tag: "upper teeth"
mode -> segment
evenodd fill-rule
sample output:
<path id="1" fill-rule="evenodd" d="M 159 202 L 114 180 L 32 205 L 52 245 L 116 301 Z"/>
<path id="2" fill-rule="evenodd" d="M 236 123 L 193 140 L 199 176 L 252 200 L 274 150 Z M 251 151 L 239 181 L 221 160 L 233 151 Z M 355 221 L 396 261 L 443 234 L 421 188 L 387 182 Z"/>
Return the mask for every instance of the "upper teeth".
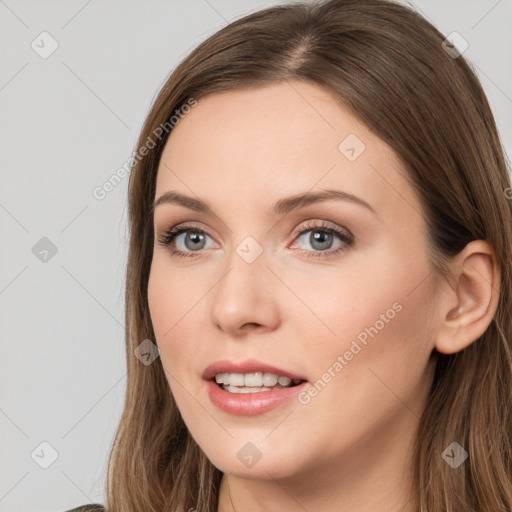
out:
<path id="1" fill-rule="evenodd" d="M 246 374 L 238 373 L 219 373 L 215 375 L 216 383 L 234 386 L 242 386 L 259 387 L 263 386 L 268 387 L 274 386 L 278 383 L 282 386 L 287 386 L 291 384 L 292 380 L 285 376 L 279 376 L 272 373 L 255 372 Z M 293 382 L 297 384 L 302 381 L 299 379 L 294 379 Z"/>

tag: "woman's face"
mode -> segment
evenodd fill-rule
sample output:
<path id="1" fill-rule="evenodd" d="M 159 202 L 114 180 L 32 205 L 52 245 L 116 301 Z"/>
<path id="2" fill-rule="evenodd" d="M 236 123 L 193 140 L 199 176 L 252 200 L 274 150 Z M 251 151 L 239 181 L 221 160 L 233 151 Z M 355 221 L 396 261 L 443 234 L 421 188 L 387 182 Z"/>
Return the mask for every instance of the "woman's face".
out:
<path id="1" fill-rule="evenodd" d="M 435 276 L 427 259 L 426 226 L 419 201 L 393 151 L 324 90 L 309 83 L 294 82 L 205 96 L 174 128 L 163 153 L 157 176 L 156 199 L 172 191 L 190 198 L 189 203 L 161 202 L 154 211 L 155 242 L 148 291 L 151 316 L 162 363 L 172 392 L 188 430 L 213 464 L 224 472 L 248 478 L 290 477 L 314 470 L 336 478 L 359 471 L 372 475 L 371 467 L 377 459 L 403 464 L 434 373 L 430 355 L 434 345 L 429 304 L 434 304 Z M 306 381 L 287 390 L 274 389 L 249 393 L 251 386 L 272 385 L 273 377 L 264 374 L 288 374 Z M 232 394 L 214 383 L 212 373 L 230 374 Z M 166 247 L 160 243 L 174 227 L 183 228 Z M 204 201 L 210 210 L 200 211 L 191 201 Z M 205 380 L 204 373 L 210 365 L 220 361 Z M 295 200 L 300 196 L 313 194 L 313 199 Z M 256 364 L 235 368 L 251 359 Z"/>

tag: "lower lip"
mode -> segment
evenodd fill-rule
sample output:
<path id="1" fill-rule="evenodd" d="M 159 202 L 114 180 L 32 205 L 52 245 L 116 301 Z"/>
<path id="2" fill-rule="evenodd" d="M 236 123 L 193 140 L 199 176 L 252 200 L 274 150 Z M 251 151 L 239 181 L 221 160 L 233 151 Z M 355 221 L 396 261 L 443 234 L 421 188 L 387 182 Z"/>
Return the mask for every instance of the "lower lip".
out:
<path id="1" fill-rule="evenodd" d="M 275 408 L 293 399 L 307 386 L 308 382 L 306 381 L 293 387 L 253 393 L 232 393 L 224 390 L 214 381 L 207 381 L 206 384 L 209 397 L 212 403 L 225 412 L 241 416 L 249 416 L 262 414 Z"/>

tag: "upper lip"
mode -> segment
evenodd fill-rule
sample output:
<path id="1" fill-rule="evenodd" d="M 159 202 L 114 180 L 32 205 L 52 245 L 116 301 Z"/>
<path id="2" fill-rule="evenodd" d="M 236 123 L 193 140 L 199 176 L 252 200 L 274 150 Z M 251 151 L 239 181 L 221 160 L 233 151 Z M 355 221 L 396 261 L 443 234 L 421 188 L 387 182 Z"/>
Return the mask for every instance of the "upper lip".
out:
<path id="1" fill-rule="evenodd" d="M 210 380 L 214 378 L 216 374 L 223 373 L 241 373 L 243 374 L 256 372 L 271 373 L 281 376 L 285 376 L 293 380 L 307 380 L 305 377 L 267 363 L 253 359 L 249 359 L 241 362 L 234 362 L 227 360 L 221 360 L 217 361 L 205 368 L 201 377 L 206 380 Z"/>

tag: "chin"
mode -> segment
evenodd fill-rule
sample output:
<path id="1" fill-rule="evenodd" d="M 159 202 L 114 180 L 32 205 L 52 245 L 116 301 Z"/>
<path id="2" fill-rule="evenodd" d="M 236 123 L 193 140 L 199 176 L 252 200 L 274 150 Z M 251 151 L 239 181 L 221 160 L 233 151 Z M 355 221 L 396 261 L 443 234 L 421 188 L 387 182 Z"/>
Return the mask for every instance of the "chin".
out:
<path id="1" fill-rule="evenodd" d="M 224 473 L 242 478 L 268 480 L 278 478 L 286 478 L 297 474 L 303 469 L 297 456 L 297 450 L 292 446 L 287 449 L 278 450 L 273 446 L 261 446 L 259 442 L 244 441 L 238 442 L 234 440 L 229 445 L 219 446 L 211 450 L 203 450 L 206 455 L 213 465 Z"/>

